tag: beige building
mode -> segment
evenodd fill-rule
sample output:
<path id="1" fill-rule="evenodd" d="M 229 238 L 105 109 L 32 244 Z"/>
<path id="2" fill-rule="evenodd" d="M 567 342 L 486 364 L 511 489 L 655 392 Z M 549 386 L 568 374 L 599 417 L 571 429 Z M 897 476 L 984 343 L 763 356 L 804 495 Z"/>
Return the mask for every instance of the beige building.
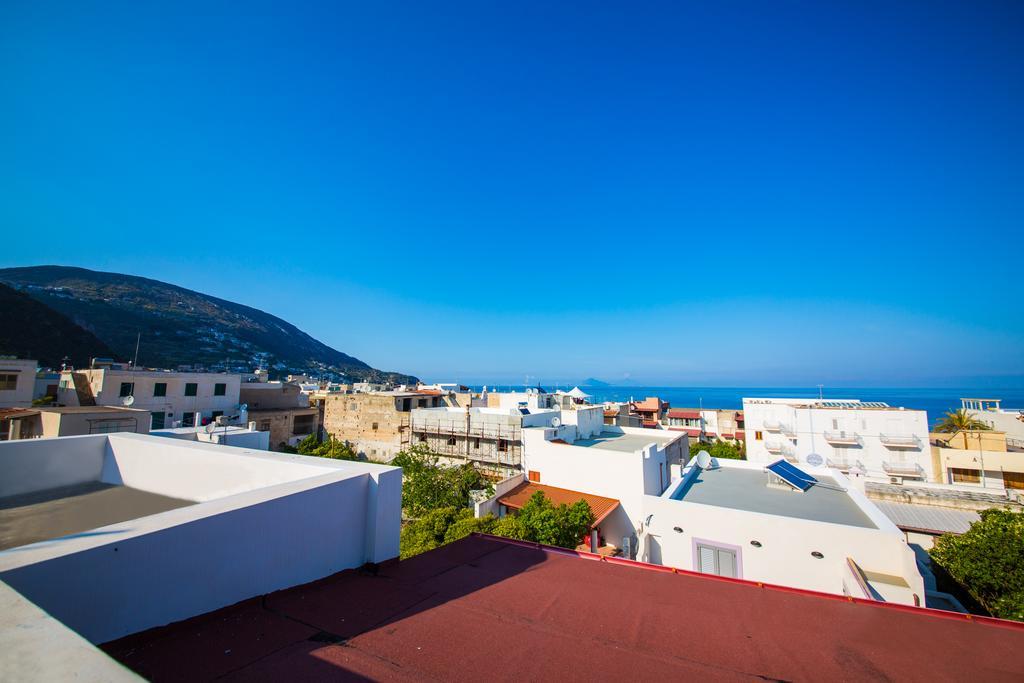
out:
<path id="1" fill-rule="evenodd" d="M 414 391 L 388 391 L 384 392 L 365 392 L 342 395 L 332 395 L 325 398 L 324 415 L 324 431 L 335 439 L 347 442 L 361 455 L 373 460 L 387 461 L 410 443 L 410 418 L 412 409 L 445 406 L 445 399 L 439 394 Z"/>
<path id="2" fill-rule="evenodd" d="M 235 416 L 239 411 L 239 389 L 241 374 L 177 372 L 133 369 L 118 366 L 61 372 L 57 401 L 61 406 L 129 406 L 150 412 L 152 429 L 197 426 L 207 423 L 222 415 Z"/>
<path id="3" fill-rule="evenodd" d="M 0 407 L 31 407 L 35 390 L 37 360 L 22 359 L 0 357 Z"/>
<path id="4" fill-rule="evenodd" d="M 247 419 L 255 424 L 257 431 L 269 432 L 269 442 L 271 450 L 281 450 L 282 446 L 294 446 L 303 439 L 318 432 L 319 412 L 316 406 L 310 406 L 308 395 L 302 392 L 300 386 L 294 383 L 265 382 L 261 383 L 241 383 L 240 388 L 240 402 L 247 406 Z"/>
<path id="5" fill-rule="evenodd" d="M 129 408 L 100 406 L 79 406 L 75 407 L 42 407 L 30 409 L 12 409 L 0 411 L 0 440 L 12 440 L 36 438 L 47 438 L 121 432 L 149 433 L 150 417 L 148 411 Z"/>
<path id="6" fill-rule="evenodd" d="M 991 489 L 1004 489 L 1010 492 L 1024 492 L 1024 448 L 1008 446 L 1005 432 L 993 430 L 972 430 L 953 433 L 932 433 L 930 437 L 933 468 L 940 483 L 970 485 Z"/>

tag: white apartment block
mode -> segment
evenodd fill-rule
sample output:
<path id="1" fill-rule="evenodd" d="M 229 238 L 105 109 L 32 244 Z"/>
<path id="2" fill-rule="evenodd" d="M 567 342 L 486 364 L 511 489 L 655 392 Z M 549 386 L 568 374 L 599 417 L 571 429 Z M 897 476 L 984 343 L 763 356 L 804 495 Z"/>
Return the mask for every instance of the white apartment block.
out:
<path id="1" fill-rule="evenodd" d="M 961 398 L 962 408 L 991 429 L 1005 432 L 1008 446 L 1020 448 L 1024 446 L 1024 409 L 1002 409 L 1002 399 L 970 398 Z"/>
<path id="2" fill-rule="evenodd" d="M 151 429 L 198 426 L 221 415 L 244 420 L 239 403 L 241 374 L 179 372 L 106 368 L 62 372 L 58 392 L 58 404 L 69 406 L 90 405 L 113 406 L 129 405 L 133 408 L 147 410 L 151 415 Z"/>
<path id="3" fill-rule="evenodd" d="M 824 468 L 806 468 L 802 474 L 813 478 L 813 483 L 793 487 L 767 470 L 766 465 L 741 461 L 711 459 L 707 469 L 692 462 L 664 493 L 643 495 L 643 524 L 638 560 L 715 575 L 908 605 L 925 606 L 926 589 L 913 552 L 901 531 L 841 473 Z"/>
<path id="4" fill-rule="evenodd" d="M 34 396 L 36 379 L 37 365 L 37 360 L 6 358 L 0 358 L 0 407 L 30 407 Z"/>
<path id="5" fill-rule="evenodd" d="M 903 409 L 878 402 L 785 398 L 743 398 L 747 460 L 754 463 L 770 463 L 782 458 L 792 463 L 812 467 L 827 466 L 846 473 L 855 472 L 867 477 L 899 482 L 905 479 L 935 481 L 929 443 L 928 421 L 925 411 Z"/>

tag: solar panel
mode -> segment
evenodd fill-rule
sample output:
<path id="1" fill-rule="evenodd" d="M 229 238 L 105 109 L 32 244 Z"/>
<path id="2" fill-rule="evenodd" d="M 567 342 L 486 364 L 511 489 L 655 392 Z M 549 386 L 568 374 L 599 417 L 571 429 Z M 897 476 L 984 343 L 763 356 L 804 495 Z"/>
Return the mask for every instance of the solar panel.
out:
<path id="1" fill-rule="evenodd" d="M 817 479 L 792 465 L 784 459 L 781 459 L 767 466 L 768 470 L 794 488 L 802 492 L 808 490 L 813 484 L 817 482 Z"/>

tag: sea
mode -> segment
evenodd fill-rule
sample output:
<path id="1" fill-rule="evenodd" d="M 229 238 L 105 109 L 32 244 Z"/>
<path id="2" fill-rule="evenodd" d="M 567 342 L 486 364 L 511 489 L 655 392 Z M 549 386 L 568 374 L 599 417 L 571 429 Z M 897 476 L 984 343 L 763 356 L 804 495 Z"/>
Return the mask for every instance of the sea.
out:
<path id="1" fill-rule="evenodd" d="M 655 395 L 672 406 L 681 408 L 742 409 L 742 398 L 818 398 L 819 388 L 767 387 L 677 387 L 655 386 L 609 386 L 581 386 L 583 391 L 591 395 L 593 402 L 639 400 Z M 819 394 L 825 399 L 854 399 L 884 402 L 892 406 L 926 411 L 931 426 L 943 418 L 946 412 L 959 409 L 961 405 L 960 399 L 965 397 L 1002 399 L 1004 409 L 1024 409 L 1024 388 L 986 389 L 970 388 L 835 388 L 823 387 Z M 487 387 L 492 390 L 505 391 L 522 391 L 522 387 L 494 384 Z M 544 387 L 548 391 L 567 390 L 573 387 Z M 479 391 L 482 387 L 477 385 L 474 389 Z"/>

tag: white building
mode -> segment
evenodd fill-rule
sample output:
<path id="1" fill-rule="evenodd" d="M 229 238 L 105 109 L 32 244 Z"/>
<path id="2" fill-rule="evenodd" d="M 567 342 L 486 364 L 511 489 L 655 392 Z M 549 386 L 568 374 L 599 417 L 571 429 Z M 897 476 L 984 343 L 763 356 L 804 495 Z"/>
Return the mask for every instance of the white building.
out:
<path id="1" fill-rule="evenodd" d="M 756 463 L 767 463 L 783 458 L 793 463 L 814 467 L 825 465 L 844 472 L 859 471 L 869 477 L 900 481 L 907 479 L 935 481 L 930 450 L 927 416 L 924 411 L 892 407 L 884 403 L 853 400 L 836 400 L 769 398 L 743 398 L 747 460 Z"/>
<path id="2" fill-rule="evenodd" d="M 153 370 L 136 370 L 124 368 L 100 368 L 62 372 L 58 393 L 58 403 L 68 406 L 91 405 L 117 406 L 126 405 L 151 412 L 151 429 L 197 426 L 223 415 L 245 422 L 245 416 L 241 414 L 239 402 L 241 374 L 176 372 Z"/>
<path id="3" fill-rule="evenodd" d="M 639 559 L 677 568 L 806 589 L 913 605 L 924 605 L 925 587 L 915 557 L 902 532 L 841 474 L 823 467 L 805 471 L 815 479 L 804 491 L 789 485 L 766 470 L 765 465 L 738 461 L 712 459 L 709 469 L 689 465 L 664 493 L 643 496 L 644 526 Z"/>
<path id="4" fill-rule="evenodd" d="M 342 570 L 392 559 L 399 555 L 401 469 L 373 464 L 282 454 L 140 434 L 112 434 L 0 443 L 0 589 L 6 584 L 94 645 L 211 611 L 260 595 L 322 578 Z M 0 617 L 0 634 L 19 628 L 17 617 L 5 611 Z M 45 653 L 50 641 L 43 639 L 38 644 Z"/>
<path id="5" fill-rule="evenodd" d="M 644 495 L 660 495 L 671 482 L 672 465 L 678 466 L 688 452 L 688 440 L 685 435 L 666 431 L 605 425 L 603 421 L 603 406 L 597 406 L 573 411 L 562 411 L 560 426 L 523 428 L 523 468 L 529 481 L 618 500 L 621 505 L 603 522 L 601 530 L 607 544 L 620 548 L 628 555 L 633 555 L 642 516 Z"/>
<path id="6" fill-rule="evenodd" d="M 0 358 L 0 407 L 31 407 L 35 391 L 37 364 L 35 360 L 9 358 Z"/>
<path id="7" fill-rule="evenodd" d="M 961 398 L 962 409 L 994 430 L 1005 432 L 1008 446 L 1019 448 L 1024 447 L 1024 409 L 1004 409 L 1001 405 L 1001 399 Z"/>

